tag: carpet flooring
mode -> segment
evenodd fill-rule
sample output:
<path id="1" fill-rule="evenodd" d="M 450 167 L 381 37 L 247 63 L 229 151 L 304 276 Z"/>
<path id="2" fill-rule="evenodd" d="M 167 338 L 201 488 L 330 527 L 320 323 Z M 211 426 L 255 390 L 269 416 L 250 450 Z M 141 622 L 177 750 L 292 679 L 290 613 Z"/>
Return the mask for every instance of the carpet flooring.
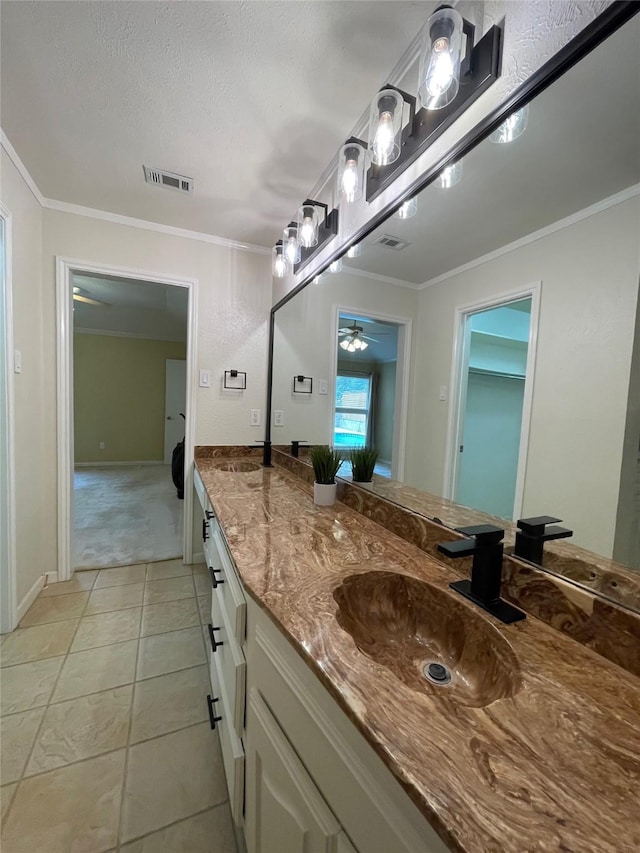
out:
<path id="1" fill-rule="evenodd" d="M 74 494 L 73 569 L 99 568 L 170 559 L 182 556 L 183 518 L 184 502 L 178 499 L 171 478 L 170 466 L 154 465 L 99 468 L 79 468 L 74 473 Z"/>

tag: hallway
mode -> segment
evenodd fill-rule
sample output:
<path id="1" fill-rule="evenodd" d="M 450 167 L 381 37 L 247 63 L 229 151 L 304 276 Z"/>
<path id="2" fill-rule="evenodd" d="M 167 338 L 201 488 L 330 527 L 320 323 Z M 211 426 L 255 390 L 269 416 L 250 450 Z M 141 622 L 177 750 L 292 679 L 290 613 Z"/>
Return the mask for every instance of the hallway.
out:
<path id="1" fill-rule="evenodd" d="M 236 851 L 218 737 L 209 727 L 206 698 L 210 690 L 204 629 L 209 620 L 211 587 L 205 566 L 184 566 L 182 559 L 77 573 L 71 581 L 44 588 L 14 633 L 3 637 L 1 648 L 2 853 L 229 853 Z"/>

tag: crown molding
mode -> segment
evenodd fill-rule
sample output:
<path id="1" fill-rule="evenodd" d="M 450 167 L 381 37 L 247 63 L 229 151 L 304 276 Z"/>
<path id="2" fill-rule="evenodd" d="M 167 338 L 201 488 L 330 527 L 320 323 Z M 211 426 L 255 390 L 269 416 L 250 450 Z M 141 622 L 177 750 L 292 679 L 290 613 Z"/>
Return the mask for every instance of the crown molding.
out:
<path id="1" fill-rule="evenodd" d="M 532 243 L 573 225 L 590 217 L 628 200 L 640 194 L 640 184 L 636 184 L 600 201 L 517 240 L 435 277 L 418 286 L 419 291 L 428 288 Z"/>
<path id="2" fill-rule="evenodd" d="M 43 208 L 127 226 L 161 233 L 172 236 L 199 241 L 231 249 L 240 250 L 262 255 L 270 255 L 271 249 L 253 244 L 233 240 L 206 233 L 177 227 L 83 206 L 44 197 L 3 130 L 0 127 L 0 143 L 15 167 L 36 199 Z"/>
<path id="3" fill-rule="evenodd" d="M 424 285 L 419 284 L 400 279 L 366 271 L 358 268 L 348 267 L 343 267 L 342 274 L 351 274 L 396 286 L 403 287 L 414 290 L 420 290 Z M 325 271 L 324 275 L 329 273 Z"/>

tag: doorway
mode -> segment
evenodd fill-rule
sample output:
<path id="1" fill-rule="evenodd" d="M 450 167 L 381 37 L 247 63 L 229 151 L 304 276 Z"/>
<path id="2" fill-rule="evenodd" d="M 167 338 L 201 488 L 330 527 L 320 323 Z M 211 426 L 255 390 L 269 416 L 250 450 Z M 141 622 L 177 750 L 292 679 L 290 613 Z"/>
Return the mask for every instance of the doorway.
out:
<path id="1" fill-rule="evenodd" d="M 521 512 L 530 410 L 537 320 L 537 291 L 514 298 L 505 298 L 458 310 L 458 337 L 456 348 L 460 353 L 454 385 L 457 389 L 458 410 L 454 430 L 454 441 L 450 439 L 452 470 L 449 496 L 457 503 L 497 517 L 515 519 Z"/>
<path id="2" fill-rule="evenodd" d="M 185 471 L 184 500 L 179 500 L 171 476 L 171 466 L 165 463 L 165 385 L 167 360 L 182 361 L 186 375 L 193 378 L 196 304 L 195 281 L 175 279 L 134 271 L 58 259 L 58 349 L 59 573 L 60 581 L 70 577 L 74 569 L 128 564 L 177 557 L 192 561 L 192 473 L 194 428 L 192 406 L 196 394 L 191 381 L 187 381 L 183 401 L 177 405 L 185 418 L 179 439 L 185 438 Z"/>
<path id="3" fill-rule="evenodd" d="M 333 446 L 346 451 L 353 448 L 372 447 L 378 450 L 378 459 L 375 474 L 401 480 L 404 474 L 405 430 L 407 406 L 410 346 L 410 319 L 366 314 L 356 309 L 334 306 L 336 322 L 335 329 L 335 360 L 332 375 L 332 398 L 330 431 Z"/>

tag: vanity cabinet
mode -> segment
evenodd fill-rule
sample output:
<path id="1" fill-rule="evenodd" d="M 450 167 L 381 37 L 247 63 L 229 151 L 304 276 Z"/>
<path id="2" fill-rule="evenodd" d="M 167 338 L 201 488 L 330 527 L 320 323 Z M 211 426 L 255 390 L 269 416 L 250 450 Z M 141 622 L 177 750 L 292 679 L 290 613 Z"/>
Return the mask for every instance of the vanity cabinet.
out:
<path id="1" fill-rule="evenodd" d="M 212 629 L 215 646 L 211 645 L 210 668 L 217 720 L 233 818 L 237 826 L 244 825 L 247 853 L 421 853 L 444 853 L 448 849 L 399 785 L 391 773 L 261 606 L 245 593 L 205 490 L 195 485 L 204 512 L 208 509 L 205 555 L 212 577 Z"/>

